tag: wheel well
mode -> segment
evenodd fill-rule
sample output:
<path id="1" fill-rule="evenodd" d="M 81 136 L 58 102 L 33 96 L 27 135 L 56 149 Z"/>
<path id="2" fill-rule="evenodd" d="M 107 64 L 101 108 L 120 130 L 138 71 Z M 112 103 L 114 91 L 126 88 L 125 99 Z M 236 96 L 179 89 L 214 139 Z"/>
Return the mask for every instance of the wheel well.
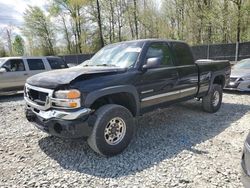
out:
<path id="1" fill-rule="evenodd" d="M 223 88 L 225 85 L 225 77 L 222 75 L 218 76 L 217 75 L 214 79 L 213 83 L 216 84 L 221 85 Z"/>
<path id="2" fill-rule="evenodd" d="M 123 92 L 125 93 L 118 93 L 105 96 L 102 97 L 98 99 L 91 105 L 91 109 L 97 110 L 99 108 L 104 105 L 109 104 L 115 104 L 123 106 L 129 110 L 132 114 L 134 116 L 136 116 L 137 112 L 137 108 L 135 99 L 132 94 Z"/>

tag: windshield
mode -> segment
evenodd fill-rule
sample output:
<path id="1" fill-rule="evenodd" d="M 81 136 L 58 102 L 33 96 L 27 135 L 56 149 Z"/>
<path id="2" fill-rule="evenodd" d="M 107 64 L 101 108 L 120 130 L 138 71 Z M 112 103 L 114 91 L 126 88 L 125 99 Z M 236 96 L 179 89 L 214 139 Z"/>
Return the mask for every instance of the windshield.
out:
<path id="1" fill-rule="evenodd" d="M 239 63 L 234 66 L 234 68 L 239 69 L 250 69 L 250 59 L 246 59 L 239 62 Z"/>
<path id="2" fill-rule="evenodd" d="M 1 58 L 0 59 L 0 68 L 6 60 L 7 59 Z"/>
<path id="3" fill-rule="evenodd" d="M 112 45 L 109 45 L 103 48 L 98 52 L 88 61 L 82 63 L 81 65 L 84 66 L 109 66 L 125 68 L 133 67 L 140 53 L 142 48 L 141 49 L 142 44 L 137 42 L 129 42 L 125 43 L 120 43 Z"/>

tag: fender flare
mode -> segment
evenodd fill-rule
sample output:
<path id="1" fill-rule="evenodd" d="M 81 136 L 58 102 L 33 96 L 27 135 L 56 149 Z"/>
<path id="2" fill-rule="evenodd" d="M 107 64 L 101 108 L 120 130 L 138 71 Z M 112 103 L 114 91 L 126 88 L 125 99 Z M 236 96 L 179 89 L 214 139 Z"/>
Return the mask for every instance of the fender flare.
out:
<path id="1" fill-rule="evenodd" d="M 210 81 L 210 85 L 209 88 L 208 93 L 211 91 L 212 87 L 214 81 L 217 76 L 222 76 L 224 79 L 225 81 L 225 76 L 224 72 L 220 71 L 220 72 L 213 73 Z"/>
<path id="2" fill-rule="evenodd" d="M 99 90 L 93 91 L 87 94 L 86 98 L 85 99 L 84 106 L 89 108 L 96 100 L 102 97 L 113 94 L 124 93 L 128 93 L 132 95 L 133 96 L 136 103 L 136 116 L 140 114 L 140 104 L 139 95 L 135 87 L 131 85 L 121 85 L 119 86 L 115 86 L 111 87 L 103 88 Z"/>

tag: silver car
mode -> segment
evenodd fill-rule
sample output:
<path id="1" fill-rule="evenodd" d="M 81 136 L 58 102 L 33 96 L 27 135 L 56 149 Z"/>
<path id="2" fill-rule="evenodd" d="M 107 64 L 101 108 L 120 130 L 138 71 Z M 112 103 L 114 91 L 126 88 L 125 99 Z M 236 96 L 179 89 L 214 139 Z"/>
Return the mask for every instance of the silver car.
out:
<path id="1" fill-rule="evenodd" d="M 230 77 L 230 81 L 226 87 L 224 88 L 230 90 L 246 91 L 250 91 L 250 59 L 244 59 L 232 67 L 231 75 Z"/>
<path id="2" fill-rule="evenodd" d="M 12 57 L 0 58 L 0 93 L 3 93 L 13 91 L 23 90 L 26 80 L 29 77 L 42 72 L 51 70 L 56 69 L 67 68 L 68 66 L 67 65 L 61 58 L 57 57 L 49 56 L 51 57 Z"/>

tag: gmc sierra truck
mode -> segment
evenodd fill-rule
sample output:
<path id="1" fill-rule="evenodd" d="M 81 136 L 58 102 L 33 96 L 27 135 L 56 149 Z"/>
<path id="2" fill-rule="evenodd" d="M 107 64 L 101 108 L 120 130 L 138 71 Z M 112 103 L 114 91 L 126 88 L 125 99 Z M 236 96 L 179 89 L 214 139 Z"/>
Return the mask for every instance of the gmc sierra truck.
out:
<path id="1" fill-rule="evenodd" d="M 189 46 L 185 43 L 180 41 L 145 39 L 118 43 L 109 45 L 103 48 L 89 60 L 75 67 L 47 72 L 30 77 L 27 81 L 24 90 L 24 96 L 26 103 L 26 116 L 28 121 L 32 122 L 40 129 L 52 135 L 64 138 L 86 138 L 90 147 L 96 152 L 105 156 L 112 156 L 121 153 L 129 144 L 133 136 L 135 124 L 134 118 L 157 108 L 162 108 L 171 104 L 192 99 L 202 99 L 202 105 L 205 112 L 214 113 L 218 111 L 222 102 L 222 90 L 229 79 L 231 71 L 229 61 L 223 61 L 201 60 L 195 62 Z"/>

